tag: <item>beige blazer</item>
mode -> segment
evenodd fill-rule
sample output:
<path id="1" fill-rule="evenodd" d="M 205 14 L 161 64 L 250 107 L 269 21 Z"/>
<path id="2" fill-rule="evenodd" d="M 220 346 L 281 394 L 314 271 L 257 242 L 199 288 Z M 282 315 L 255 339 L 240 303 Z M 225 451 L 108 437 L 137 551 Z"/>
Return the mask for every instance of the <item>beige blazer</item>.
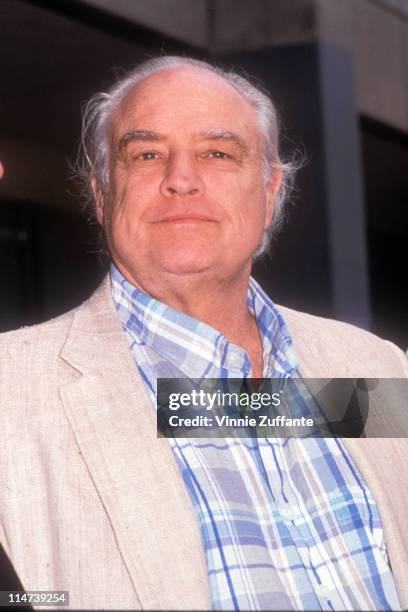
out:
<path id="1" fill-rule="evenodd" d="M 133 362 L 126 337 L 115 313 L 107 279 L 89 300 L 76 309 L 45 324 L 0 335 L 0 538 L 27 590 L 69 590 L 72 609 L 207 609 L 211 608 L 204 554 L 194 512 L 167 439 L 157 438 L 155 413 Z M 304 376 L 407 377 L 408 369 L 402 351 L 354 327 L 281 308 L 291 332 Z M 408 483 L 408 445 L 406 439 L 371 439 L 344 440 L 376 499 L 383 520 L 390 559 L 403 606 L 408 607 Z M 387 428 L 387 417 L 381 426 Z"/>

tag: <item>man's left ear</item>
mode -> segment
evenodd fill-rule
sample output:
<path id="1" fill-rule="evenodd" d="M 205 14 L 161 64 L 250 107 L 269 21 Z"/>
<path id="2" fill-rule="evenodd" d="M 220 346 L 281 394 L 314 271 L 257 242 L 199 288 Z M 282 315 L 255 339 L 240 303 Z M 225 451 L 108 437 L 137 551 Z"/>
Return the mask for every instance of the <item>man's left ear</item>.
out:
<path id="1" fill-rule="evenodd" d="M 269 181 L 266 186 L 266 207 L 265 230 L 269 227 L 272 221 L 275 208 L 275 204 L 277 195 L 279 191 L 283 177 L 283 172 L 280 170 L 273 170 L 271 177 Z"/>

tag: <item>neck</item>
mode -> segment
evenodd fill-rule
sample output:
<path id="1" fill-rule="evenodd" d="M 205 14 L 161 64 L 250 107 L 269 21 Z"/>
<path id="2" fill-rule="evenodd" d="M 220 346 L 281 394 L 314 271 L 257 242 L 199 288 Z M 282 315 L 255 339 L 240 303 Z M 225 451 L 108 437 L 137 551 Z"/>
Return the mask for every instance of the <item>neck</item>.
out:
<path id="1" fill-rule="evenodd" d="M 240 273 L 228 278 L 210 278 L 206 275 L 174 275 L 161 278 L 160 286 L 157 282 L 157 275 L 136 280 L 128 271 L 123 269 L 121 265 L 117 264 L 122 274 L 136 287 L 159 301 L 212 327 L 221 333 L 231 342 L 241 347 L 248 352 L 255 368 L 255 361 L 259 364 L 262 347 L 258 329 L 254 318 L 247 308 L 247 299 L 249 279 L 251 267 L 249 263 Z"/>

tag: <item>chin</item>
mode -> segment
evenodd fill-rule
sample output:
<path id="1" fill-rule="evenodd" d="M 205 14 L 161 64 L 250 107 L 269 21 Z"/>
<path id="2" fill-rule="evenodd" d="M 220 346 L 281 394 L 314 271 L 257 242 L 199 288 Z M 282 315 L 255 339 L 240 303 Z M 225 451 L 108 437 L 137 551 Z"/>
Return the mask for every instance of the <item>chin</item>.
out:
<path id="1" fill-rule="evenodd" d="M 216 258 L 212 257 L 208 257 L 209 253 L 202 254 L 204 252 L 184 252 L 179 249 L 163 255 L 158 262 L 157 255 L 155 258 L 158 265 L 156 267 L 168 273 L 181 275 L 186 274 L 202 273 L 208 270 L 216 264 Z"/>
<path id="2" fill-rule="evenodd" d="M 163 271 L 169 274 L 179 275 L 180 276 L 192 274 L 197 274 L 204 273 L 211 269 L 212 266 L 197 262 L 196 263 L 190 262 L 172 262 L 170 263 L 166 262 L 162 267 Z"/>

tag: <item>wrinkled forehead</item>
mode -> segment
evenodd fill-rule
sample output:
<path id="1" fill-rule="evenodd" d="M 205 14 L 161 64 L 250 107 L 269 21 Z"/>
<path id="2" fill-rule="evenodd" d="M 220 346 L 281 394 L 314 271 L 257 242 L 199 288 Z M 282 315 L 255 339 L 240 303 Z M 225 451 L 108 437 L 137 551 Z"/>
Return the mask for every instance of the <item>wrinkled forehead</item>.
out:
<path id="1" fill-rule="evenodd" d="M 117 140 L 129 129 L 142 129 L 168 133 L 186 134 L 216 128 L 239 132 L 244 139 L 252 141 L 257 148 L 260 137 L 255 109 L 249 101 L 232 85 L 220 76 L 204 69 L 193 67 L 178 67 L 163 70 L 144 79 L 132 87 L 127 93 L 113 114 L 111 125 L 113 139 Z"/>

